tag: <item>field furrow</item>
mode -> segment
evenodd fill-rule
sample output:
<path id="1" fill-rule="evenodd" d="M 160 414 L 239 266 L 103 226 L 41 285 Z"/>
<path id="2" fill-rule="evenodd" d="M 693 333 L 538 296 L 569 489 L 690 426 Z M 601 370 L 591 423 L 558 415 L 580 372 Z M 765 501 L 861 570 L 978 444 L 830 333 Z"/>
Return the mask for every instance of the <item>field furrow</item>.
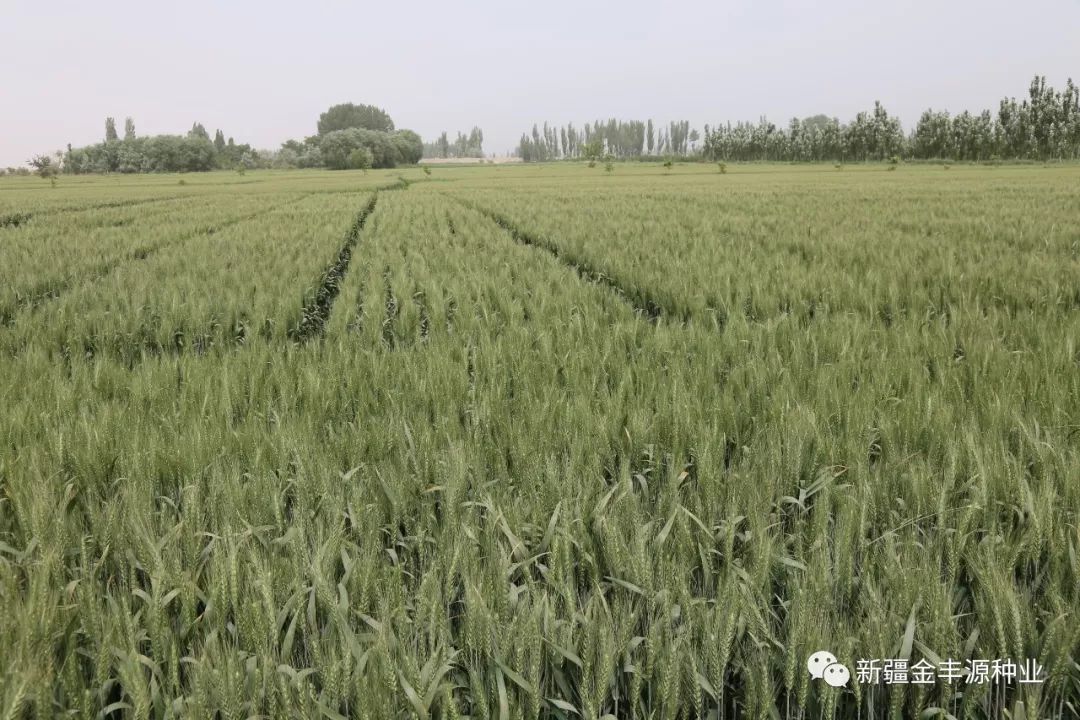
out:
<path id="1" fill-rule="evenodd" d="M 353 221 L 345 235 L 345 240 L 334 261 L 322 274 L 322 278 L 310 301 L 305 304 L 300 322 L 294 329 L 290 330 L 290 335 L 296 342 L 304 342 L 323 334 L 335 300 L 340 290 L 341 282 L 348 270 L 351 257 L 367 218 L 375 209 L 378 195 L 376 191 Z"/>
<path id="2" fill-rule="evenodd" d="M 534 233 L 520 228 L 498 212 L 483 208 L 472 206 L 478 211 L 490 218 L 508 233 L 516 242 L 548 252 L 584 280 L 604 286 L 613 291 L 634 308 L 636 312 L 655 323 L 662 315 L 673 316 L 672 310 L 661 306 L 658 300 L 645 289 L 629 286 L 593 266 L 590 262 L 581 257 L 562 251 L 555 245 Z"/>

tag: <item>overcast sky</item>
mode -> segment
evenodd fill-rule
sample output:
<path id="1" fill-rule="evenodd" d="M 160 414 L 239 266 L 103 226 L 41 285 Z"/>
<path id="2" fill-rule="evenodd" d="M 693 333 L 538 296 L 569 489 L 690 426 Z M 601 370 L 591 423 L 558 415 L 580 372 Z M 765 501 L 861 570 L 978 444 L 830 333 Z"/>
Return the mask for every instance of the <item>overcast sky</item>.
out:
<path id="1" fill-rule="evenodd" d="M 1036 72 L 1058 88 L 1072 75 L 1080 80 L 1080 0 L 914 0 L 906 2 L 752 0 L 684 2 L 487 1 L 358 3 L 310 0 L 300 3 L 188 0 L 177 2 L 0 0 L 0 166 L 21 165 L 33 154 L 101 140 L 106 116 L 134 118 L 138 134 L 183 133 L 196 121 L 261 148 L 275 148 L 286 139 L 313 134 L 319 113 L 338 102 L 372 103 L 387 109 L 399 127 L 415 129 L 427 140 L 444 130 L 484 128 L 487 152 L 506 153 L 534 122 L 582 123 L 600 118 L 690 120 L 693 127 L 766 115 L 775 122 L 822 112 L 845 121 L 878 98 L 909 127 L 924 108 L 995 109 L 1002 95 L 1022 96 Z"/>

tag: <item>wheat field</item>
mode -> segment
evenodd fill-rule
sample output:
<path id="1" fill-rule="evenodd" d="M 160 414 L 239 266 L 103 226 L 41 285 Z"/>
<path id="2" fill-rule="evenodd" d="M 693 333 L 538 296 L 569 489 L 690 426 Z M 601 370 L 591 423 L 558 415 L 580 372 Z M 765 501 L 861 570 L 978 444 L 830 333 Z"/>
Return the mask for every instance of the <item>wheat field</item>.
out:
<path id="1" fill-rule="evenodd" d="M 843 166 L 618 164 L 613 170 L 569 163 L 351 172 L 255 172 L 146 177 L 0 178 L 0 718 L 714 718 L 1060 718 L 1080 712 L 1080 166 Z M 1039 683 L 820 684 L 806 670 L 807 656 L 825 648 L 853 671 L 862 658 L 966 662 L 980 658 L 1035 658 L 1044 671 Z"/>

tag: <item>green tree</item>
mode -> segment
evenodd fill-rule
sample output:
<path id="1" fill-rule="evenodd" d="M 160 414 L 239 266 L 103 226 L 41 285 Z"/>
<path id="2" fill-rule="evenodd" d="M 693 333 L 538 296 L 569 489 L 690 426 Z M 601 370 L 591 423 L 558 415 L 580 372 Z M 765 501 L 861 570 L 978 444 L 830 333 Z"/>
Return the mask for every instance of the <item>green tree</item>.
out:
<path id="1" fill-rule="evenodd" d="M 317 126 L 319 135 L 325 135 L 331 132 L 352 128 L 358 128 L 387 133 L 393 132 L 395 128 L 393 121 L 383 109 L 370 105 L 346 103 L 333 106 L 320 115 Z"/>
<path id="2" fill-rule="evenodd" d="M 418 134 L 411 130 L 403 129 L 393 134 L 392 139 L 397 155 L 397 161 L 403 164 L 415 164 L 419 162 L 423 155 L 423 144 L 422 140 Z"/>
<path id="3" fill-rule="evenodd" d="M 112 165 L 110 169 L 123 173 L 136 173 L 148 171 L 145 158 L 145 140 L 137 139 L 116 144 L 115 152 L 110 155 Z"/>
<path id="4" fill-rule="evenodd" d="M 598 136 L 594 136 L 583 145 L 582 150 L 582 156 L 587 160 L 594 162 L 603 155 L 603 142 L 602 138 Z"/>
<path id="5" fill-rule="evenodd" d="M 348 169 L 350 165 L 350 157 L 353 151 L 359 148 L 366 148 L 372 155 L 371 166 L 375 168 L 393 168 L 398 162 L 399 152 L 392 136 L 388 134 L 359 128 L 348 128 L 328 133 L 320 138 L 319 148 L 326 167 L 333 169 Z"/>
<path id="6" fill-rule="evenodd" d="M 474 126 L 470 132 L 466 147 L 466 156 L 483 157 L 483 151 L 482 147 L 483 141 L 483 131 L 478 127 Z"/>
<path id="7" fill-rule="evenodd" d="M 58 167 L 53 163 L 53 159 L 48 155 L 37 155 L 27 162 L 41 178 L 48 179 L 54 178 L 59 172 Z"/>
<path id="8" fill-rule="evenodd" d="M 131 117 L 127 117 L 125 120 L 124 141 L 134 141 L 136 137 L 134 121 Z"/>
<path id="9" fill-rule="evenodd" d="M 365 170 L 372 167 L 373 159 L 373 155 L 369 149 L 365 147 L 359 147 L 350 152 L 348 158 L 348 167 L 351 169 L 361 169 Z"/>
<path id="10" fill-rule="evenodd" d="M 116 126 L 115 119 L 111 117 L 106 118 L 105 138 L 106 142 L 110 142 L 118 140 L 118 136 Z"/>

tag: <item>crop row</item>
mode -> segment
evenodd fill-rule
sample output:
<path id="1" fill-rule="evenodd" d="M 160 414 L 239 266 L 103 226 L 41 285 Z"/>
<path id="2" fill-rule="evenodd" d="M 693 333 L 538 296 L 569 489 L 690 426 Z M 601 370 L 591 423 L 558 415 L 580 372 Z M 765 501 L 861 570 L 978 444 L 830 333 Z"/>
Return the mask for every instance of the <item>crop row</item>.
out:
<path id="1" fill-rule="evenodd" d="M 271 195 L 283 192 L 318 193 L 344 193 L 375 189 L 395 183 L 402 177 L 416 179 L 424 177 L 418 170 L 379 170 L 363 173 L 308 172 L 301 175 L 271 172 L 252 175 L 193 174 L 141 176 L 119 175 L 98 178 L 69 176 L 60 178 L 56 188 L 36 178 L 19 178 L 7 177 L 0 179 L 0 216 L 27 214 L 38 216 L 87 213 L 110 209 L 141 208 L 171 201 L 198 198 L 205 200 L 231 198 L 242 202 L 245 197 L 262 194 Z"/>
<path id="2" fill-rule="evenodd" d="M 96 191 L 85 200 L 77 200 L 78 195 L 70 194 L 57 194 L 52 197 L 44 197 L 39 194 L 32 194 L 28 198 L 18 193 L 8 193 L 4 198 L 5 202 L 0 204 L 0 208 L 11 215 L 55 215 L 84 213 L 101 210 L 130 208 L 182 199 L 195 195 L 194 193 L 164 194 L 160 191 L 140 192 L 137 196 L 111 200 L 101 200 L 99 195 L 100 191 Z M 15 189 L 8 187 L 9 191 Z"/>
<path id="3" fill-rule="evenodd" d="M 633 306 L 635 311 L 655 322 L 666 310 L 644 289 L 624 286 L 617 280 L 596 269 L 588 260 L 571 255 L 541 237 L 520 228 L 497 212 L 488 210 L 479 211 L 494 221 L 516 241 L 531 247 L 539 248 L 550 253 L 576 272 L 582 279 L 608 287 Z"/>
<path id="4" fill-rule="evenodd" d="M 829 313 L 856 313 L 886 325 L 901 319 L 944 321 L 962 312 L 985 317 L 1003 328 L 1024 319 L 1073 313 L 1080 308 L 1078 224 L 1068 219 L 1080 211 L 1074 196 L 1059 186 L 1028 183 L 1025 178 L 1005 179 L 989 194 L 963 177 L 879 182 L 871 187 L 835 180 L 792 187 L 789 180 L 770 182 L 768 176 L 740 185 L 718 175 L 714 182 L 665 191 L 632 179 L 611 178 L 603 187 L 584 192 L 573 182 L 503 190 L 483 184 L 453 186 L 453 195 L 496 214 L 512 225 L 623 287 L 642 290 L 674 315 L 721 327 L 730 322 L 774 322 L 788 317 L 804 324 Z"/>
<path id="5" fill-rule="evenodd" d="M 436 195 L 411 193 L 381 195 L 378 212 L 372 216 L 362 247 L 343 288 L 343 295 L 330 324 L 330 335 L 360 335 L 362 345 L 380 343 L 391 349 L 409 347 L 435 336 L 452 335 L 458 338 L 515 326 L 569 322 L 582 313 L 609 313 L 624 320 L 631 316 L 616 298 L 580 282 L 550 255 L 519 246 L 505 230 L 482 213 Z"/>
<path id="6" fill-rule="evenodd" d="M 179 242 L 168 243 L 142 262 L 122 264 L 96 282 L 87 283 L 42 306 L 37 313 L 19 315 L 0 341 L 9 352 L 41 352 L 62 358 L 92 357 L 105 352 L 131 365 L 147 354 L 174 353 L 192 349 L 202 353 L 215 346 L 247 342 L 256 336 L 267 339 L 286 337 L 288 329 L 298 325 L 309 296 L 319 284 L 323 265 L 334 256 L 356 210 L 355 200 L 346 196 L 324 195 L 302 198 L 253 196 L 264 209 L 236 224 L 222 223 L 219 232 L 187 232 Z M 198 214 L 173 218 L 188 229 Z"/>
<path id="7" fill-rule="evenodd" d="M 161 247 L 199 233 L 212 232 L 221 225 L 271 206 L 266 200 L 247 197 L 240 202 L 215 200 L 168 204 L 153 211 L 108 209 L 73 216 L 56 216 L 38 221 L 0 244 L 0 267 L 4 267 L 0 289 L 0 325 L 12 324 L 19 312 L 32 308 L 55 297 L 75 284 L 95 281 L 125 262 L 144 258 Z"/>

